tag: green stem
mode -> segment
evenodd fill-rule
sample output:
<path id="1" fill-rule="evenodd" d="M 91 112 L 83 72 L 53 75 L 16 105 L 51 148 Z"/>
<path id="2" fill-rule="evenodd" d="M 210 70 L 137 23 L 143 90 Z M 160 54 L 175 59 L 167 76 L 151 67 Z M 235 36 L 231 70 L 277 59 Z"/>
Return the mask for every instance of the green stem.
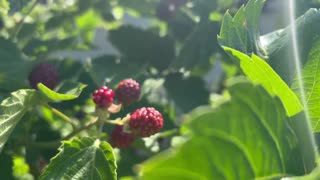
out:
<path id="1" fill-rule="evenodd" d="M 179 135 L 180 133 L 179 129 L 171 129 L 173 130 L 168 130 L 160 133 L 159 136 L 159 138 L 163 138 L 170 137 L 175 135 Z"/>
<path id="2" fill-rule="evenodd" d="M 20 31 L 23 25 L 26 18 L 33 10 L 36 6 L 40 0 L 35 0 L 37 1 L 34 1 L 30 8 L 20 21 L 18 22 L 11 36 L 11 39 L 15 39 L 18 34 Z"/>
<path id="3" fill-rule="evenodd" d="M 118 118 L 114 120 L 105 120 L 102 122 L 116 125 L 124 125 L 124 121 L 120 118 Z"/>
<path id="4" fill-rule="evenodd" d="M 122 126 L 123 125 L 130 119 L 130 115 L 128 114 L 126 117 L 122 118 L 118 118 L 114 120 L 104 120 L 105 123 L 114 124 L 114 125 L 118 125 Z"/>
<path id="5" fill-rule="evenodd" d="M 56 149 L 60 146 L 61 142 L 62 141 L 53 141 L 51 142 L 30 142 L 26 143 L 27 146 L 38 149 L 38 148 L 41 149 Z"/>
<path id="6" fill-rule="evenodd" d="M 103 131 L 104 123 L 103 121 L 99 121 L 98 126 L 98 138 L 100 138 Z"/>
<path id="7" fill-rule="evenodd" d="M 57 109 L 52 107 L 48 105 L 45 106 L 50 109 L 54 114 L 62 119 L 67 122 L 71 124 L 74 130 L 75 128 L 77 125 L 66 115 Z"/>

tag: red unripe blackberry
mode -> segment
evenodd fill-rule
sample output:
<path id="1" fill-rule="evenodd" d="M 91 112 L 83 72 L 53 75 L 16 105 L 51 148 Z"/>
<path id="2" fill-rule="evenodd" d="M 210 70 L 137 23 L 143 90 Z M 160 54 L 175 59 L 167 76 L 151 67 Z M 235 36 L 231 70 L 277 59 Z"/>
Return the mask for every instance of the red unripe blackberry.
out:
<path id="1" fill-rule="evenodd" d="M 115 95 L 119 102 L 120 102 L 125 105 L 128 105 L 135 101 L 139 99 L 141 93 L 140 86 L 138 82 L 132 79 L 127 79 L 120 82 L 115 91 Z"/>
<path id="2" fill-rule="evenodd" d="M 34 67 L 28 77 L 29 83 L 34 89 L 37 89 L 37 84 L 40 83 L 44 84 L 46 86 L 51 89 L 55 88 L 59 81 L 59 75 L 57 70 L 54 65 L 46 63 L 41 63 Z"/>
<path id="3" fill-rule="evenodd" d="M 103 107 L 107 107 L 111 105 L 113 103 L 114 99 L 114 94 L 113 90 L 105 86 L 101 86 L 99 89 L 94 91 L 93 95 L 93 99 L 94 103 L 98 105 L 99 106 Z"/>
<path id="4" fill-rule="evenodd" d="M 111 134 L 110 143 L 113 147 L 122 148 L 126 148 L 128 147 L 134 142 L 135 136 L 132 134 L 127 133 L 123 131 L 123 126 L 116 125 L 118 126 L 115 126 Z"/>
<path id="5" fill-rule="evenodd" d="M 145 107 L 138 109 L 130 115 L 130 118 L 128 124 L 129 125 L 129 129 L 132 133 L 133 134 L 139 137 L 148 137 L 160 131 L 160 130 L 163 126 L 163 118 L 161 113 L 155 109 L 151 107 Z"/>

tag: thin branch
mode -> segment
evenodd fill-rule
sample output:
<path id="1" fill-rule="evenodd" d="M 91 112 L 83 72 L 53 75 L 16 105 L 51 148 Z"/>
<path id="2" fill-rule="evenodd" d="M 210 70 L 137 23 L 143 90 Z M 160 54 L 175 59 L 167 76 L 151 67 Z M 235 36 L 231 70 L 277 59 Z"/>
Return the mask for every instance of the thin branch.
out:
<path id="1" fill-rule="evenodd" d="M 82 131 L 90 128 L 95 125 L 99 122 L 99 119 L 97 118 L 94 119 L 89 122 L 89 123 L 84 126 L 83 126 L 80 128 L 75 130 L 68 135 L 61 140 L 66 140 L 71 138 L 76 135 Z"/>
<path id="2" fill-rule="evenodd" d="M 52 107 L 48 105 L 46 106 L 56 115 L 65 121 L 71 124 L 73 128 L 74 130 L 77 125 L 66 115 L 57 109 Z"/>

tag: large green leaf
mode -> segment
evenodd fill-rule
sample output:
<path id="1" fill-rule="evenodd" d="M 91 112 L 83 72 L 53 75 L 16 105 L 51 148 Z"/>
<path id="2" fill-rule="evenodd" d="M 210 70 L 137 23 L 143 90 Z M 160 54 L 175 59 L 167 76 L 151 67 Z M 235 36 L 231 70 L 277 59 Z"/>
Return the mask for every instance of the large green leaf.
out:
<path id="1" fill-rule="evenodd" d="M 196 77 L 183 78 L 182 74 L 178 73 L 174 74 L 171 74 L 167 76 L 165 81 L 164 86 L 166 89 L 170 98 L 171 99 L 172 99 L 175 104 L 182 112 L 186 113 L 199 106 L 199 105 L 203 105 L 208 104 L 209 100 L 209 93 L 205 86 L 203 79 Z"/>
<path id="2" fill-rule="evenodd" d="M 29 72 L 30 72 L 32 67 L 32 63 L 24 60 L 22 57 L 20 50 L 18 49 L 14 43 L 8 40 L 1 38 L 0 39 L 0 47 L 1 45 L 0 54 L 0 89 L 8 91 L 11 91 L 23 88 L 27 87 L 26 86 L 26 82 L 25 84 Z"/>
<path id="3" fill-rule="evenodd" d="M 294 56 L 292 44 L 291 26 L 273 32 L 263 36 L 261 36 L 261 43 L 266 52 L 266 54 L 268 57 L 268 62 L 273 68 L 282 78 L 286 83 L 291 83 L 295 77 L 296 73 L 295 69 L 295 65 L 293 62 Z M 310 9 L 303 15 L 296 19 L 295 23 L 297 32 L 297 36 L 299 44 L 299 49 L 298 49 L 300 56 L 301 64 L 304 64 L 307 60 L 308 55 L 313 43 L 314 37 L 320 34 L 319 32 L 320 22 L 320 10 L 314 9 Z"/>
<path id="4" fill-rule="evenodd" d="M 263 57 L 265 53 L 260 44 L 260 39 L 259 20 L 262 9 L 264 5 L 265 0 L 250 0 L 246 6 L 242 6 L 233 18 L 228 11 L 225 15 L 223 19 L 219 37 L 218 38 L 219 43 L 223 46 L 227 46 L 245 53 L 248 54 L 253 53 L 257 54 L 262 57 Z"/>
<path id="5" fill-rule="evenodd" d="M 313 45 L 313 47 L 309 54 L 307 62 L 303 68 L 302 73 L 302 78 L 303 84 L 305 91 L 305 96 L 307 103 L 308 108 L 309 116 L 311 120 L 313 131 L 318 132 L 320 132 L 320 70 L 320 39 L 318 39 Z M 299 89 L 299 83 L 297 78 L 293 81 L 292 87 L 293 91 L 295 91 L 300 97 L 301 99 L 301 95 Z"/>
<path id="6" fill-rule="evenodd" d="M 108 86 L 113 86 L 117 84 L 122 80 L 126 78 L 134 78 L 140 75 L 140 73 L 144 70 L 143 66 L 139 66 L 132 64 L 130 64 L 123 59 L 119 63 L 117 58 L 112 56 L 104 56 L 92 60 L 88 66 L 89 66 L 89 73 L 92 78 L 97 85 L 100 86 L 108 82 Z"/>
<path id="7" fill-rule="evenodd" d="M 49 101 L 60 101 L 71 100 L 76 98 L 80 95 L 82 91 L 86 86 L 84 84 L 76 82 L 65 81 L 62 85 L 57 88 L 57 92 L 52 90 L 41 83 L 40 82 L 37 86 L 42 95 Z"/>
<path id="8" fill-rule="evenodd" d="M 183 68 L 188 69 L 194 68 L 195 65 L 201 65 L 199 64 L 205 65 L 209 64 L 209 60 L 215 49 L 217 49 L 218 44 L 217 41 L 217 37 L 213 35 L 218 34 L 219 25 L 218 23 L 210 22 L 200 23 L 195 29 L 194 32 L 191 33 L 185 42 L 182 49 L 181 49 L 177 58 L 173 62 L 172 66 L 177 69 Z"/>
<path id="9" fill-rule="evenodd" d="M 112 148 L 108 143 L 86 137 L 81 139 L 75 138 L 71 141 L 64 141 L 63 145 L 60 147 L 60 151 L 57 156 L 52 159 L 50 163 L 41 176 L 40 179 L 45 180 L 57 179 L 62 180 L 74 179 L 97 180 L 114 180 L 117 178 L 116 169 L 116 163 Z"/>
<path id="10" fill-rule="evenodd" d="M 117 29 L 110 31 L 110 35 L 109 38 L 112 43 L 115 47 L 119 49 L 123 56 L 127 58 L 128 62 L 137 64 L 140 66 L 146 63 L 150 64 L 156 68 L 161 71 L 168 67 L 174 58 L 175 55 L 174 42 L 172 38 L 168 36 L 162 37 L 153 32 L 140 29 L 129 26 L 122 26 Z"/>
<path id="11" fill-rule="evenodd" d="M 295 147 L 297 142 L 289 124 L 286 112 L 281 102 L 277 97 L 272 97 L 262 86 L 255 86 L 247 82 L 233 83 L 230 89 L 231 100 L 215 109 L 207 107 L 199 108 L 192 112 L 188 117 L 186 126 L 192 134 L 192 138 L 180 147 L 160 155 L 142 164 L 141 169 L 141 175 L 143 180 L 172 179 L 187 179 L 191 180 L 208 179 L 251 179 L 279 174 L 285 174 L 296 173 L 288 171 L 290 164 L 289 162 L 291 150 Z"/>
<path id="12" fill-rule="evenodd" d="M 17 124 L 29 108 L 31 108 L 35 103 L 37 98 L 35 98 L 36 92 L 35 90 L 18 90 L 20 91 L 13 92 L 10 97 L 2 101 L 0 105 L 0 114 L 1 112 L 0 119 L 0 151 L 2 150 L 11 133 Z"/>
<path id="13" fill-rule="evenodd" d="M 303 108 L 298 98 L 294 93 L 288 86 L 274 70 L 263 60 L 259 57 L 254 54 L 250 57 L 243 53 L 239 51 L 226 47 L 224 47 L 224 50 L 240 61 L 240 66 L 244 74 L 251 80 L 256 83 L 260 84 L 267 89 L 270 94 L 274 95 L 279 96 L 287 112 L 288 116 L 292 116 L 302 111 Z"/>

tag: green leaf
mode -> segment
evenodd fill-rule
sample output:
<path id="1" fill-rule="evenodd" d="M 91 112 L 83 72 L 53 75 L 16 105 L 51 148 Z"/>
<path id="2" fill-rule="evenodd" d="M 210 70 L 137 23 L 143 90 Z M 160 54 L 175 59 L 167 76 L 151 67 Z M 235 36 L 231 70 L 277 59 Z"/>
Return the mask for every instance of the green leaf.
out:
<path id="1" fill-rule="evenodd" d="M 8 91 L 11 91 L 23 88 L 27 87 L 25 82 L 30 71 L 32 67 L 32 63 L 24 60 L 22 57 L 20 50 L 18 49 L 14 43 L 8 40 L 4 39 L 0 37 L 0 48 L 1 46 L 0 53 L 1 60 L 0 63 L 0 89 Z"/>
<path id="2" fill-rule="evenodd" d="M 135 78 L 140 75 L 144 68 L 141 67 L 133 64 L 129 64 L 126 60 L 122 59 L 121 58 L 120 62 L 116 62 L 120 60 L 115 57 L 111 56 L 104 56 L 92 60 L 90 65 L 89 63 L 89 73 L 92 78 L 97 85 L 100 86 L 108 82 L 108 86 L 112 87 L 113 86 L 117 84 L 122 80 L 128 78 Z"/>
<path id="3" fill-rule="evenodd" d="M 116 167 L 116 163 L 112 148 L 108 143 L 86 137 L 81 139 L 75 138 L 71 141 L 64 141 L 57 156 L 53 158 L 48 166 L 43 173 L 40 178 L 42 180 L 60 179 L 61 180 L 75 179 L 98 180 L 114 180 L 117 178 Z"/>
<path id="4" fill-rule="evenodd" d="M 196 77 L 183 78 L 182 75 L 177 73 L 178 74 L 171 74 L 167 76 L 164 85 L 167 91 L 170 98 L 172 99 L 179 109 L 186 113 L 199 106 L 200 105 L 204 105 L 208 104 L 209 100 L 209 93 L 205 86 L 203 79 Z"/>
<path id="5" fill-rule="evenodd" d="M 36 96 L 36 91 L 34 90 L 20 90 L 13 92 L 10 97 L 2 101 L 0 105 L 0 114 L 1 112 L 0 119 L 0 153 L 3 148 L 11 133 L 20 120 L 29 108 L 33 107 L 37 99 Z"/>
<path id="6" fill-rule="evenodd" d="M 75 82 L 65 81 L 63 84 L 58 87 L 57 86 L 57 91 L 54 91 L 47 87 L 41 83 L 40 82 L 37 86 L 42 95 L 48 100 L 51 101 L 60 101 L 71 100 L 76 98 L 80 95 L 82 91 L 86 86 L 86 85 L 81 83 Z"/>
<path id="7" fill-rule="evenodd" d="M 9 0 L 9 6 L 10 4 L 9 8 L 10 6 L 9 14 L 11 14 L 11 15 L 15 13 L 16 12 L 20 11 L 30 2 L 32 1 L 28 0 Z"/>
<path id="8" fill-rule="evenodd" d="M 110 31 L 110 35 L 109 38 L 112 43 L 115 47 L 119 49 L 123 56 L 126 57 L 128 62 L 137 64 L 142 65 L 146 63 L 150 64 L 161 71 L 168 67 L 172 61 L 175 55 L 174 43 L 173 39 L 167 36 L 162 37 L 152 32 L 143 30 L 129 26 L 122 26 L 115 30 Z"/>
<path id="9" fill-rule="evenodd" d="M 247 82 L 236 82 L 229 88 L 231 100 L 217 108 L 205 107 L 198 108 L 188 115 L 186 127 L 192 134 L 190 140 L 178 147 L 155 157 L 142 164 L 141 171 L 142 179 L 146 180 L 150 179 L 154 180 L 161 179 L 186 179 L 190 180 L 209 179 L 251 179 L 279 174 L 295 173 L 286 171 L 290 164 L 287 164 L 293 147 L 295 147 L 297 142 L 288 122 L 288 118 L 280 100 L 276 97 L 272 97 L 262 86 L 255 86 Z"/>
<path id="10" fill-rule="evenodd" d="M 13 157 L 10 155 L 6 153 L 2 153 L 0 156 L 0 163 L 1 173 L 0 171 L 1 178 L 6 179 L 15 179 L 13 175 Z"/>
<path id="11" fill-rule="evenodd" d="M 288 86 L 274 70 L 263 60 L 259 57 L 254 54 L 250 57 L 243 53 L 239 51 L 232 49 L 228 47 L 223 47 L 225 51 L 230 53 L 234 57 L 240 61 L 240 66 L 244 74 L 252 81 L 256 83 L 261 85 L 268 90 L 268 92 L 272 95 L 278 96 L 281 100 L 286 110 L 288 116 L 292 116 L 302 111 L 303 108 L 298 98 L 294 93 Z"/>
<path id="12" fill-rule="evenodd" d="M 302 76 L 303 86 L 305 90 L 305 96 L 307 103 L 309 116 L 311 121 L 312 127 L 314 132 L 320 132 L 320 103 L 319 105 L 320 97 L 319 99 L 320 91 L 320 65 L 319 67 L 320 61 L 320 38 L 318 38 L 318 39 L 313 45 L 313 47 L 310 52 L 308 57 L 307 62 L 304 66 L 302 72 Z M 300 98 L 302 98 L 301 94 L 299 90 L 299 83 L 297 77 L 296 78 L 292 84 L 292 88 Z"/>
<path id="13" fill-rule="evenodd" d="M 261 43 L 266 52 L 266 54 L 268 57 L 268 62 L 273 68 L 282 78 L 286 83 L 292 83 L 292 82 L 296 75 L 294 62 L 292 63 L 294 56 L 292 45 L 291 26 L 289 26 L 284 29 L 281 29 L 268 34 L 261 37 Z M 308 55 L 313 43 L 314 37 L 320 34 L 319 32 L 320 22 L 320 10 L 314 9 L 310 9 L 303 15 L 296 19 L 295 23 L 297 32 L 297 36 L 299 44 L 299 52 L 301 64 L 304 64 L 307 60 Z"/>
<path id="14" fill-rule="evenodd" d="M 260 41 L 259 20 L 261 12 L 265 2 L 265 0 L 250 0 L 246 6 L 242 6 L 233 18 L 228 12 L 224 15 L 220 32 L 220 35 L 218 35 L 218 39 L 219 43 L 223 46 L 227 46 L 245 53 L 248 54 L 254 53 L 260 55 L 258 56 L 264 57 L 265 51 L 261 48 Z"/>
<path id="15" fill-rule="evenodd" d="M 296 25 L 298 36 L 303 36 L 303 38 L 307 38 L 307 42 L 303 42 L 306 44 L 309 43 L 316 34 L 319 34 L 318 28 L 320 24 L 320 10 L 314 9 L 310 9 L 303 15 L 296 19 L 295 23 Z M 290 41 L 291 37 L 290 35 L 291 31 L 291 26 L 286 27 L 286 28 L 275 31 L 265 35 L 261 36 L 263 44 L 263 48 L 264 47 L 267 54 L 271 58 L 281 50 L 281 48 L 290 46 L 292 42 Z"/>
<path id="16" fill-rule="evenodd" d="M 199 64 L 205 64 L 205 65 L 209 64 L 209 60 L 211 55 L 212 55 L 214 50 L 218 47 L 217 39 L 214 35 L 218 33 L 219 28 L 219 24 L 218 23 L 210 22 L 199 24 L 187 39 L 182 48 L 177 58 L 173 62 L 172 66 L 177 69 L 183 68 L 190 69 Z"/>

